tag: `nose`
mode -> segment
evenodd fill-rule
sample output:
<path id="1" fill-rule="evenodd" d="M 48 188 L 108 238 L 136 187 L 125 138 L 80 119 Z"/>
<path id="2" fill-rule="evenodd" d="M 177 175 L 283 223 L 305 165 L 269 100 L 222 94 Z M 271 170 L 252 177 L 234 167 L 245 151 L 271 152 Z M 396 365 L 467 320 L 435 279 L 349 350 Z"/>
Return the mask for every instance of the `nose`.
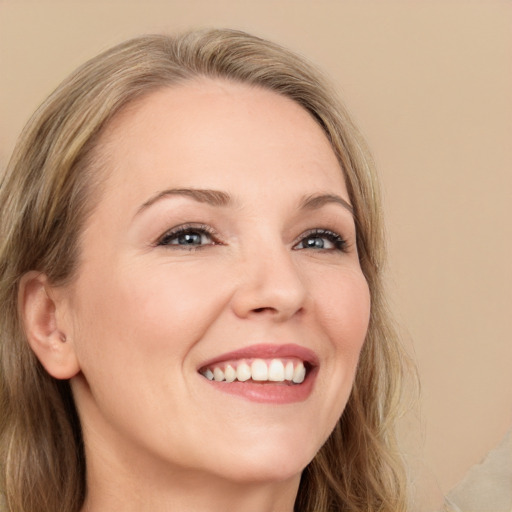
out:
<path id="1" fill-rule="evenodd" d="M 307 296 L 307 290 L 303 277 L 290 249 L 282 244 L 272 250 L 268 250 L 268 244 L 263 244 L 267 246 L 267 250 L 256 250 L 243 257 L 238 272 L 237 286 L 232 298 L 232 309 L 238 317 L 245 318 L 264 315 L 277 322 L 281 322 L 301 313 L 304 309 Z"/>

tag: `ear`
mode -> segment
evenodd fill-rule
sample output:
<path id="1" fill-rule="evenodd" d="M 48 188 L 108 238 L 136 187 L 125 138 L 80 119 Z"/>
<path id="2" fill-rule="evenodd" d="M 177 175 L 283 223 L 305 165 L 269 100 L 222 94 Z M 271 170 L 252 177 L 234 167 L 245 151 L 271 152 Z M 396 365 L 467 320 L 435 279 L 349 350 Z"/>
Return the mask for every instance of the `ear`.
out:
<path id="1" fill-rule="evenodd" d="M 35 271 L 31 271 L 24 275 L 20 282 L 18 298 L 19 308 L 27 339 L 33 351 L 47 372 L 56 379 L 69 379 L 78 373 L 80 369 L 72 341 L 67 337 L 62 325 L 59 325 L 59 319 L 63 316 L 59 308 L 65 307 L 56 302 L 54 288 L 50 285 L 46 275 Z"/>

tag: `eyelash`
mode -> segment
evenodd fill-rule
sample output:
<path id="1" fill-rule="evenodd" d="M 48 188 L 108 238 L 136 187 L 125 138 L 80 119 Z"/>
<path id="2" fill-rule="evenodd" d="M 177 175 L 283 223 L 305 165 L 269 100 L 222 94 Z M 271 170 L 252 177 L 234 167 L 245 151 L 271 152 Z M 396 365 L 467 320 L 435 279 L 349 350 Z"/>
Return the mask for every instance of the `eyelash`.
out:
<path id="1" fill-rule="evenodd" d="M 164 247 L 177 246 L 175 248 L 186 249 L 191 251 L 201 249 L 208 246 L 221 244 L 215 231 L 210 226 L 202 224 L 198 225 L 190 224 L 186 224 L 173 229 L 167 232 L 157 241 L 155 245 Z M 308 239 L 317 238 L 322 238 L 326 239 L 333 244 L 334 248 L 318 248 L 310 247 L 310 249 L 321 251 L 336 251 L 347 252 L 348 248 L 348 242 L 339 234 L 328 229 L 315 228 L 302 234 L 299 240 L 293 246 L 293 250 L 308 249 L 307 247 L 297 248 L 297 246 Z M 188 247 L 186 244 L 168 243 L 182 236 L 191 235 L 189 234 L 198 234 L 202 236 L 206 235 L 212 242 L 200 245 L 190 244 Z"/>
<path id="2" fill-rule="evenodd" d="M 180 249 L 195 250 L 201 249 L 207 246 L 216 245 L 220 243 L 216 235 L 216 232 L 210 226 L 202 224 L 197 225 L 193 224 L 186 224 L 175 228 L 167 232 L 157 241 L 156 245 L 165 247 L 174 246 L 179 247 Z M 188 234 L 198 234 L 202 236 L 205 235 L 213 241 L 207 244 L 185 246 L 187 245 L 173 244 L 169 243 L 170 241 L 178 238 L 178 237 L 187 235 Z"/>
<path id="3" fill-rule="evenodd" d="M 325 229 L 320 228 L 316 228 L 305 233 L 301 235 L 299 242 L 295 244 L 294 249 L 301 243 L 308 239 L 317 238 L 324 238 L 330 241 L 335 247 L 329 249 L 321 248 L 316 249 L 320 251 L 336 251 L 347 252 L 348 248 L 348 242 L 339 234 L 333 231 Z M 314 250 L 315 248 L 311 248 Z"/>

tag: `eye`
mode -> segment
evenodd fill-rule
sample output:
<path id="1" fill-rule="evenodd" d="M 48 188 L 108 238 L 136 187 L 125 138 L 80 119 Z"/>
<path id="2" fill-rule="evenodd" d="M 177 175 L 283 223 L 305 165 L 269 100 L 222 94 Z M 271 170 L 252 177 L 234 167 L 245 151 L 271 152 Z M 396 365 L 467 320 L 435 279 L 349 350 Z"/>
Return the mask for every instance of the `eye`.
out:
<path id="1" fill-rule="evenodd" d="M 314 229 L 304 234 L 298 244 L 294 245 L 294 249 L 302 249 L 325 250 L 333 251 L 334 250 L 346 252 L 347 246 L 347 241 L 340 235 L 332 231 L 323 229 Z"/>
<path id="2" fill-rule="evenodd" d="M 203 225 L 199 226 L 183 225 L 166 232 L 156 243 L 157 246 L 175 246 L 175 248 L 186 248 L 191 249 L 198 248 L 209 245 L 215 245 L 216 243 L 213 230 L 208 226 Z"/>

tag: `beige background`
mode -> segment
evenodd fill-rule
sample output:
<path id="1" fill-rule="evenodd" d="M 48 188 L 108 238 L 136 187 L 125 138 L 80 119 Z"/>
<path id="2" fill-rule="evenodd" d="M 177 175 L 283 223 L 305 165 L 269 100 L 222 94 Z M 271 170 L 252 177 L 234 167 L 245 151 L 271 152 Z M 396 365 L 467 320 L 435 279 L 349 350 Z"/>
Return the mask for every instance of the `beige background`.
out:
<path id="1" fill-rule="evenodd" d="M 413 345 L 422 380 L 421 413 L 414 412 L 404 420 L 405 446 L 418 488 L 418 510 L 433 510 L 440 495 L 455 485 L 503 436 L 512 423 L 512 291 L 512 225 L 510 221 L 512 193 L 512 2 L 505 1 L 423 1 L 261 0 L 257 1 L 223 0 L 121 2 L 0 0 L 0 165 L 4 165 L 21 127 L 38 104 L 64 76 L 87 58 L 117 42 L 143 32 L 172 31 L 203 26 L 227 26 L 244 29 L 285 44 L 313 60 L 331 76 L 368 139 L 382 176 L 386 204 L 390 252 L 390 296 L 406 341 Z"/>

